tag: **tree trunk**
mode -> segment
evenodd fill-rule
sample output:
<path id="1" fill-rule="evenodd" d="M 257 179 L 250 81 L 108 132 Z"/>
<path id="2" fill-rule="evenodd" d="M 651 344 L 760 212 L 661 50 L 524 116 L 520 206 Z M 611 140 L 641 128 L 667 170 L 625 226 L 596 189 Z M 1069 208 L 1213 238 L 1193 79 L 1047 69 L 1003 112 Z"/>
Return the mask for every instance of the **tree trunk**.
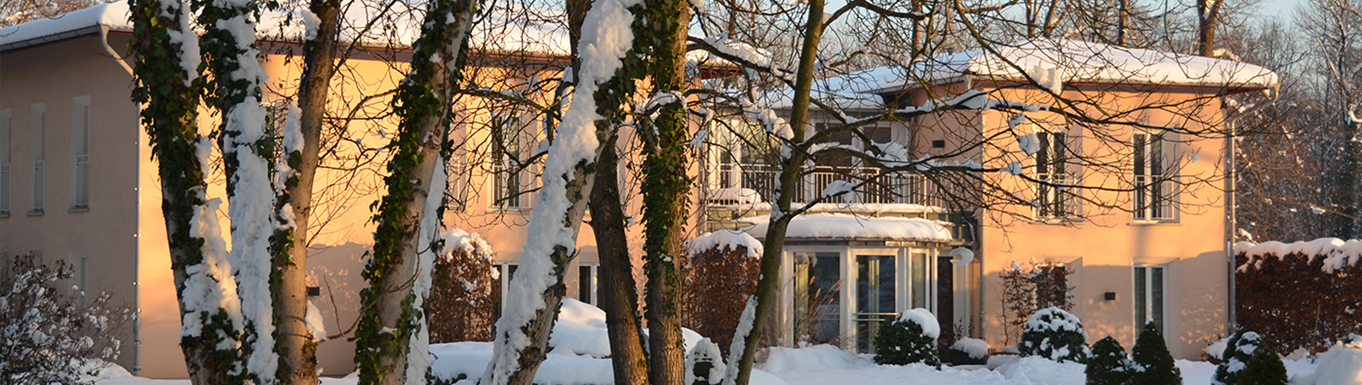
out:
<path id="1" fill-rule="evenodd" d="M 1198 22 L 1198 55 L 1209 57 L 1214 54 L 1215 29 L 1221 6 L 1224 0 L 1197 0 Z"/>
<path id="2" fill-rule="evenodd" d="M 644 39 L 635 40 L 630 26 L 605 21 L 635 17 L 629 8 L 636 0 L 607 0 L 598 3 L 587 12 L 583 25 L 593 25 L 592 33 L 583 33 L 586 43 L 598 47 L 580 58 L 584 71 L 578 71 L 573 99 L 557 130 L 545 161 L 541 188 L 529 219 L 527 234 L 535 234 L 524 247 L 519 267 L 505 298 L 506 312 L 497 322 L 493 358 L 478 383 L 485 385 L 529 385 L 548 351 L 547 343 L 560 301 L 564 270 L 575 254 L 577 233 L 586 207 L 587 194 L 592 191 L 597 158 L 602 150 L 602 127 L 611 127 L 620 123 L 620 109 L 630 104 L 640 67 L 638 49 Z"/>
<path id="3" fill-rule="evenodd" d="M 181 346 L 191 382 L 195 384 L 230 383 L 244 380 L 232 372 L 239 361 L 237 351 L 241 315 L 216 305 L 238 301 L 215 215 L 216 203 L 206 202 L 205 169 L 196 155 L 209 144 L 199 134 L 195 123 L 202 87 L 197 70 L 185 68 L 182 58 L 198 55 L 197 35 L 190 27 L 190 15 L 187 4 L 179 1 L 135 0 L 130 2 L 130 19 L 134 29 L 130 47 L 134 57 L 136 85 L 131 98 L 141 105 L 140 121 L 146 131 L 156 159 L 163 193 L 162 211 L 165 216 L 170 255 L 182 325 Z"/>
<path id="4" fill-rule="evenodd" d="M 319 160 L 320 135 L 329 98 L 329 85 L 336 71 L 334 56 L 337 44 L 340 4 L 338 0 L 311 0 L 309 10 L 319 18 L 316 35 L 304 43 L 304 64 L 298 96 L 299 118 L 297 125 L 302 138 L 302 144 L 297 153 L 286 147 L 286 161 L 292 170 L 292 178 L 286 181 L 282 193 L 277 199 L 276 213 L 292 210 L 293 224 L 276 231 L 273 237 L 274 271 L 275 286 L 273 294 L 277 332 L 276 347 L 280 357 L 278 375 L 282 383 L 298 385 L 315 384 L 318 380 L 315 339 L 306 324 L 307 302 L 305 281 L 309 239 L 307 230 L 310 224 L 312 198 L 315 175 Z"/>
<path id="5" fill-rule="evenodd" d="M 605 312 L 615 385 L 642 385 L 647 383 L 647 358 L 643 348 L 641 327 L 639 318 L 637 288 L 633 275 L 632 264 L 629 253 L 617 173 L 618 157 L 616 150 L 617 135 L 610 135 L 602 147 L 597 163 L 595 180 L 589 204 L 592 215 L 591 224 L 597 243 L 598 257 L 600 261 L 598 296 L 601 307 Z"/>
<path id="6" fill-rule="evenodd" d="M 755 296 L 748 304 L 734 338 L 730 353 L 731 360 L 725 383 L 729 384 L 746 385 L 750 378 L 753 361 L 765 322 L 775 307 L 778 298 L 780 281 L 780 260 L 786 233 L 791 218 L 791 202 L 806 158 L 804 151 L 789 151 L 790 156 L 783 161 L 780 177 L 780 187 L 764 243 L 764 250 L 761 262 L 761 272 Z M 809 12 L 798 70 L 789 124 L 793 134 L 792 141 L 797 144 L 805 140 L 804 128 L 807 120 L 814 64 L 823 29 L 824 0 L 809 0 Z M 750 328 L 744 328 L 744 323 L 750 323 Z"/>
<path id="7" fill-rule="evenodd" d="M 255 24 L 250 15 L 255 12 L 253 3 L 239 4 L 208 2 L 201 6 L 199 24 L 206 26 L 202 39 L 205 63 L 213 75 L 208 94 L 223 118 L 219 127 L 219 138 L 226 175 L 232 238 L 232 248 L 228 255 L 236 282 L 243 320 L 242 351 L 246 362 L 244 375 L 258 384 L 273 384 L 277 382 L 277 370 L 280 357 L 276 352 L 274 307 L 271 288 L 273 269 L 271 254 L 271 237 L 277 224 L 274 213 L 275 194 L 271 182 L 272 160 L 267 158 L 273 151 L 273 138 L 267 135 L 264 108 L 261 104 L 260 83 L 264 82 L 266 76 L 257 59 L 259 52 L 255 47 Z"/>
<path id="8" fill-rule="evenodd" d="M 656 385 L 680 385 L 684 382 L 685 352 L 681 329 L 681 298 L 683 283 L 680 264 L 684 257 L 683 243 L 686 232 L 685 224 L 689 211 L 690 178 L 686 173 L 688 162 L 689 124 L 684 98 L 662 106 L 651 126 L 645 121 L 639 125 L 645 139 L 642 181 L 645 269 L 648 278 L 645 311 L 649 332 L 649 383 Z M 690 16 L 690 6 L 686 0 L 647 0 L 647 23 L 655 40 L 650 71 L 654 94 L 684 91 L 687 87 L 685 64 L 686 41 Z"/>
<path id="9" fill-rule="evenodd" d="M 444 171 L 442 161 L 448 154 L 441 153 L 447 146 L 451 104 L 460 75 L 458 65 L 472 23 L 473 0 L 436 0 L 428 3 L 428 9 L 421 37 L 415 42 L 411 72 L 398 88 L 394 108 L 401 121 L 397 134 L 388 147 L 395 151 L 387 169 L 392 173 L 385 179 L 388 189 L 373 220 L 378 224 L 371 260 L 363 275 L 371 285 L 360 293 L 364 308 L 357 332 L 356 361 L 360 367 L 360 382 L 364 384 L 398 384 L 424 381 L 427 374 L 424 365 L 408 366 L 408 354 L 427 355 L 427 351 L 410 351 L 413 346 L 423 347 L 424 313 L 420 307 L 429 290 L 431 264 L 418 262 L 418 255 L 435 247 L 434 242 L 420 242 L 438 239 L 434 234 L 422 234 L 423 221 L 439 221 L 446 185 L 432 183 L 445 180 L 434 173 Z M 438 226 L 431 225 L 426 231 L 438 232 Z"/>

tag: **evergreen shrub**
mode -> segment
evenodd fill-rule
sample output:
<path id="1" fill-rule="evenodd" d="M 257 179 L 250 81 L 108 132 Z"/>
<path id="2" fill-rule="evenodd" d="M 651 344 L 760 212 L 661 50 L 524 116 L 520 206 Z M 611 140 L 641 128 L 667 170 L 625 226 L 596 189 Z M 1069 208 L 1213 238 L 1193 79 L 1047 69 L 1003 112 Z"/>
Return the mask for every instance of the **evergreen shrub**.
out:
<path id="1" fill-rule="evenodd" d="M 1152 322 L 1148 322 L 1141 331 L 1132 350 L 1132 356 L 1134 363 L 1130 378 L 1134 384 L 1182 385 L 1181 370 L 1176 366 L 1163 338 L 1156 325 Z"/>
<path id="2" fill-rule="evenodd" d="M 875 363 L 880 364 L 903 365 L 914 363 L 921 363 L 937 367 L 940 363 L 937 341 L 940 335 L 940 329 L 934 315 L 923 309 L 912 309 L 901 314 L 898 318 L 885 321 L 875 338 Z"/>
<path id="3" fill-rule="evenodd" d="M 1089 349 L 1086 344 L 1087 336 L 1078 317 L 1057 307 L 1051 307 L 1038 311 L 1027 320 L 1018 348 L 1021 356 L 1041 356 L 1057 362 L 1072 362 L 1085 363 L 1088 357 Z"/>
<path id="4" fill-rule="evenodd" d="M 1093 345 L 1091 349 L 1091 355 L 1088 360 L 1085 371 L 1086 385 L 1129 385 L 1130 381 L 1132 362 L 1121 345 L 1112 336 L 1107 336 Z"/>

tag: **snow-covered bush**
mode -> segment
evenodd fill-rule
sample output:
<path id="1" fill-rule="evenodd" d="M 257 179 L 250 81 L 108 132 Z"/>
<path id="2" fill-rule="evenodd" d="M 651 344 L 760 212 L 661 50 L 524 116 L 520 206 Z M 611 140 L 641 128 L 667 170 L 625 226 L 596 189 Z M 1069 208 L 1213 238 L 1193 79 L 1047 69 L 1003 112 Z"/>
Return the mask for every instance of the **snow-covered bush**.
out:
<path id="1" fill-rule="evenodd" d="M 110 294 L 103 293 L 83 305 L 77 298 L 86 294 L 74 287 L 69 296 L 61 294 L 57 285 L 71 277 L 72 269 L 59 259 L 53 267 L 48 267 L 32 255 L 17 256 L 4 274 L 0 274 L 0 318 L 0 364 L 0 383 L 13 384 L 86 384 L 94 382 L 81 371 L 83 367 L 98 368 L 102 365 L 87 365 L 88 362 L 111 361 L 119 355 L 120 342 L 114 335 L 122 325 L 134 317 L 130 307 L 110 305 Z"/>
<path id="2" fill-rule="evenodd" d="M 1131 369 L 1133 364 L 1126 354 L 1124 348 L 1112 336 L 1107 336 L 1093 345 L 1091 349 L 1091 355 L 1088 360 L 1085 371 L 1086 385 L 1125 385 L 1130 384 Z"/>
<path id="3" fill-rule="evenodd" d="M 1181 371 L 1176 365 L 1157 326 L 1152 322 L 1147 322 L 1141 331 L 1132 350 L 1132 356 L 1134 363 L 1131 373 L 1132 383 L 1138 384 L 1182 385 Z"/>
<path id="4" fill-rule="evenodd" d="M 444 245 L 441 257 L 436 260 L 431 295 L 425 302 L 431 343 L 440 343 L 466 341 L 492 341 L 492 326 L 495 321 L 494 314 L 500 300 L 498 296 L 499 274 L 494 263 L 494 254 L 490 246 L 476 233 L 470 234 L 458 229 L 453 229 L 443 234 Z"/>
<path id="5" fill-rule="evenodd" d="M 1039 311 L 1028 318 L 1020 342 L 1017 346 L 1021 356 L 1041 356 L 1059 362 L 1071 361 L 1081 363 L 1085 363 L 1090 350 L 1086 344 L 1087 336 L 1078 317 L 1057 307 L 1050 307 Z"/>
<path id="6" fill-rule="evenodd" d="M 688 385 L 716 385 L 722 383 L 727 368 L 723 361 L 720 347 L 714 343 L 707 337 L 699 341 L 686 357 L 685 366 L 686 375 L 684 383 Z"/>
<path id="7" fill-rule="evenodd" d="M 896 319 L 886 320 L 875 337 L 874 345 L 876 354 L 875 362 L 879 364 L 905 365 L 913 363 L 920 363 L 935 366 L 940 364 L 937 345 L 937 340 L 940 335 L 940 327 L 934 315 L 924 309 L 919 308 L 906 311 L 900 314 Z"/>
<path id="8" fill-rule="evenodd" d="M 1239 377 L 1238 383 L 1245 385 L 1287 385 L 1288 381 L 1288 377 L 1286 369 L 1279 356 L 1268 349 L 1259 349 L 1251 358 Z"/>
<path id="9" fill-rule="evenodd" d="M 989 356 L 989 346 L 987 342 L 982 340 L 965 337 L 966 338 L 960 338 L 950 345 L 942 361 L 951 364 L 985 364 Z"/>
<path id="10" fill-rule="evenodd" d="M 1332 237 L 1312 241 L 1291 243 L 1267 242 L 1258 244 L 1240 242 L 1235 245 L 1237 268 L 1235 273 L 1236 317 L 1241 326 L 1262 333 L 1264 345 L 1277 352 L 1291 352 L 1301 348 L 1318 353 L 1330 348 L 1332 343 L 1362 329 L 1362 317 L 1357 313 L 1362 307 L 1362 270 L 1362 240 L 1339 240 Z"/>
<path id="11" fill-rule="evenodd" d="M 1230 337 L 1223 351 L 1220 355 L 1222 361 L 1218 366 L 1211 383 L 1218 385 L 1234 385 L 1238 383 L 1238 379 L 1245 367 L 1257 350 L 1262 350 L 1262 340 L 1258 333 L 1241 329 Z"/>
<path id="12" fill-rule="evenodd" d="M 730 346 L 733 335 L 750 296 L 755 293 L 757 281 L 760 274 L 760 256 L 763 250 L 760 242 L 746 233 L 727 230 L 717 230 L 686 242 L 689 254 L 684 271 L 685 281 L 682 303 L 682 326 L 696 331 L 713 339 L 714 343 L 722 347 Z"/>

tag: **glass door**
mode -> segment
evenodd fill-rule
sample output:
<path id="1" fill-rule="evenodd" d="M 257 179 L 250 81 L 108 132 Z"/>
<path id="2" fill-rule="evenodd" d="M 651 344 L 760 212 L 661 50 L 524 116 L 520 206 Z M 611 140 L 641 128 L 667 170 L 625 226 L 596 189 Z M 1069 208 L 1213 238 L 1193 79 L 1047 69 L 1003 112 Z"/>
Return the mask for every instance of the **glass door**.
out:
<path id="1" fill-rule="evenodd" d="M 897 315 L 896 259 L 896 255 L 858 255 L 855 262 L 856 274 L 855 310 L 854 317 L 856 341 L 856 351 L 862 353 L 870 353 L 874 351 L 873 344 L 874 338 L 885 319 L 891 319 Z"/>

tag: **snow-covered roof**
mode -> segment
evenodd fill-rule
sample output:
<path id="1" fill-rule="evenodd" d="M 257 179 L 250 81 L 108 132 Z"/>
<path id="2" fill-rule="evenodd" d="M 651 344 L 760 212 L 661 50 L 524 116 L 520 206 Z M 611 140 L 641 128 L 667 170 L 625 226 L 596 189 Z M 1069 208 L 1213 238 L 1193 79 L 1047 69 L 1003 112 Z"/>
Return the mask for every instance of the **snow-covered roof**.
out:
<path id="1" fill-rule="evenodd" d="M 497 2 L 482 22 L 475 25 L 470 44 L 475 49 L 496 52 L 516 52 L 565 56 L 570 52 L 568 34 L 561 24 L 562 12 Z M 43 19 L 0 29 L 0 51 L 19 48 L 61 40 L 97 32 L 101 26 L 112 31 L 133 31 L 129 19 L 127 0 L 119 0 L 51 18 Z M 347 8 L 342 27 L 342 41 L 377 46 L 409 47 L 419 35 L 424 11 L 422 6 L 413 6 L 409 9 L 381 11 L 386 4 L 376 1 L 359 1 L 360 5 Z M 303 19 L 297 10 L 282 9 L 263 12 L 258 25 L 257 37 L 261 39 L 301 40 L 304 33 Z M 376 22 L 370 23 L 379 13 L 385 15 Z M 535 15 L 526 20 L 524 15 Z"/>
<path id="2" fill-rule="evenodd" d="M 1041 84 L 1052 82 L 1073 83 L 1165 85 L 1249 89 L 1273 88 L 1278 82 L 1277 74 L 1265 68 L 1236 61 L 1143 49 L 1129 48 L 1076 40 L 1060 39 L 1056 40 L 1031 40 L 1005 45 L 993 46 L 991 50 L 979 49 L 955 54 L 936 56 L 913 66 L 921 81 L 928 83 L 951 82 L 969 77 L 978 80 L 1027 81 L 1027 76 Z M 880 88 L 864 92 L 882 92 L 914 87 L 918 80 L 900 76 L 883 78 Z"/>
<path id="3" fill-rule="evenodd" d="M 799 216 L 791 220 L 786 235 L 787 239 L 836 240 L 878 240 L 948 242 L 953 240 L 948 223 L 920 218 L 886 217 L 870 217 L 841 214 L 822 213 Z M 746 231 L 756 238 L 765 238 L 769 223 L 763 222 L 752 227 Z"/>
<path id="4" fill-rule="evenodd" d="M 1128 48 L 1075 40 L 1032 40 L 953 54 L 934 56 L 916 64 L 879 67 L 813 81 L 811 92 L 813 98 L 838 107 L 852 110 L 883 108 L 884 104 L 878 95 L 926 85 L 957 82 L 965 79 L 1028 82 L 1027 75 L 1039 84 L 1049 86 L 1078 83 L 1209 87 L 1248 90 L 1272 88 L 1278 83 L 1277 75 L 1266 68 L 1236 61 L 1142 49 Z M 774 108 L 789 108 L 793 99 L 793 88 L 784 88 L 763 94 L 767 106 Z"/>

